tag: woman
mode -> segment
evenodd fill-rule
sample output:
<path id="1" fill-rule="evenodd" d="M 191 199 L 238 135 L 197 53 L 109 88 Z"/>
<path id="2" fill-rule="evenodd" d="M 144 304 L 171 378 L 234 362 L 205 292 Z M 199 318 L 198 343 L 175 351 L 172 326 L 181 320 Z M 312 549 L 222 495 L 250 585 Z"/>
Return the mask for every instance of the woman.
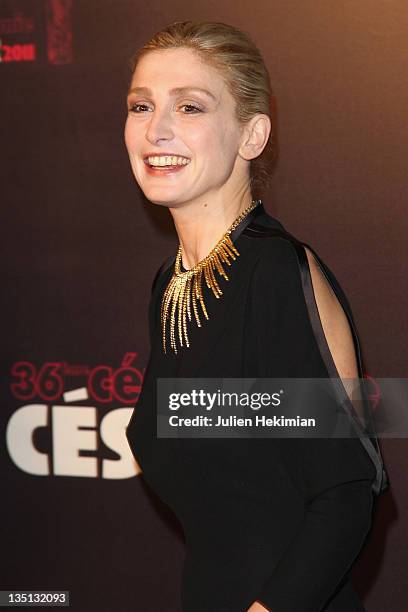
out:
<path id="1" fill-rule="evenodd" d="M 154 279 L 149 310 L 151 351 L 141 394 L 126 431 L 129 444 L 148 484 L 174 511 L 184 528 L 187 549 L 182 582 L 183 612 L 348 612 L 365 610 L 350 583 L 350 571 L 371 526 L 374 495 L 386 486 L 379 448 L 368 438 L 178 439 L 159 437 L 156 430 L 156 378 L 252 378 L 314 378 L 335 376 L 347 379 L 362 376 L 356 335 L 348 303 L 334 276 L 311 248 L 307 248 L 285 231 L 281 223 L 266 213 L 261 201 L 254 199 L 253 190 L 264 174 L 265 159 L 273 150 L 270 79 L 259 51 L 247 35 L 223 23 L 174 23 L 153 37 L 136 55 L 128 97 L 125 140 L 133 173 L 148 201 L 169 208 L 179 239 L 179 251 L 165 262 Z"/>

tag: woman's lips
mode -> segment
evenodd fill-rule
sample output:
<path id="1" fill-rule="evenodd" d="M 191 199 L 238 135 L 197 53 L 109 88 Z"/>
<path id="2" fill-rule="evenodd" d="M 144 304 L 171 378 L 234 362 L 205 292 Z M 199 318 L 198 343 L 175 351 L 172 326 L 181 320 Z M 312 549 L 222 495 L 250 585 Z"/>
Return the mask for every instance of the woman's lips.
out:
<path id="1" fill-rule="evenodd" d="M 145 162 L 146 171 L 149 175 L 154 176 L 163 176 L 179 172 L 186 168 L 189 164 L 184 165 L 170 166 L 153 167 L 146 163 Z"/>

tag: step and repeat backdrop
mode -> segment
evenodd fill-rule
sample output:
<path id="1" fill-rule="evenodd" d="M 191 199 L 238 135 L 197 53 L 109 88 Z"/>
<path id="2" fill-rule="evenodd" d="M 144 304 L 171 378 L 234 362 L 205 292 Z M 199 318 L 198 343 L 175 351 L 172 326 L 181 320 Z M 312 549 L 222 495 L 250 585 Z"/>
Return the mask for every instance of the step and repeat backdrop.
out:
<path id="1" fill-rule="evenodd" d="M 147 308 L 152 280 L 161 262 L 177 249 L 177 238 L 168 211 L 145 200 L 132 174 L 123 139 L 131 56 L 148 38 L 168 23 L 187 19 L 223 21 L 248 31 L 265 56 L 276 98 L 279 157 L 268 192 L 262 195 L 266 210 L 282 221 L 288 230 L 311 245 L 335 272 L 350 300 L 361 337 L 368 378 L 406 377 L 408 331 L 407 248 L 407 180 L 408 10 L 405 0 L 261 1 L 255 5 L 243 0 L 210 2 L 114 0 L 0 0 L 1 209 L 2 255 L 1 494 L 0 514 L 1 546 L 0 590 L 69 591 L 70 607 L 79 612 L 181 612 L 180 585 L 185 550 L 182 529 L 172 513 L 144 484 L 125 438 L 125 428 L 138 400 L 148 356 Z M 403 611 L 406 597 L 408 477 L 407 442 L 402 438 L 380 441 L 392 486 L 380 499 L 373 529 L 352 577 L 368 611 Z"/>

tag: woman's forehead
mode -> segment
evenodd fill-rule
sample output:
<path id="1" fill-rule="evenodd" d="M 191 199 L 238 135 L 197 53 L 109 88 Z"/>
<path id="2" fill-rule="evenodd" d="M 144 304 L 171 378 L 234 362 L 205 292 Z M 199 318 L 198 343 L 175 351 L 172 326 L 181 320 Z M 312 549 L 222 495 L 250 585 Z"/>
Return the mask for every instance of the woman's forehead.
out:
<path id="1" fill-rule="evenodd" d="M 147 87 L 153 83 L 161 84 L 165 82 L 172 84 L 172 88 L 198 87 L 207 90 L 215 96 L 217 91 L 221 91 L 225 81 L 216 69 L 196 54 L 193 50 L 184 48 L 172 49 L 150 51 L 141 57 L 136 66 L 132 79 L 132 87 Z M 150 80 L 150 83 L 141 81 Z"/>

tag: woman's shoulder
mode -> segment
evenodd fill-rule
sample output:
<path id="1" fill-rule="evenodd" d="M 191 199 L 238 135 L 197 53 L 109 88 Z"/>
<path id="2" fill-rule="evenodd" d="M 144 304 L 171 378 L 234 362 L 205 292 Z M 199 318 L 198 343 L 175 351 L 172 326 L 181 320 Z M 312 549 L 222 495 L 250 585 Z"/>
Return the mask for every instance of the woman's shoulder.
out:
<path id="1" fill-rule="evenodd" d="M 323 260 L 317 253 L 315 249 L 294 234 L 288 231 L 281 221 L 273 217 L 264 211 L 243 231 L 248 238 L 253 238 L 259 250 L 260 266 L 274 268 L 275 272 L 288 270 L 292 268 L 294 272 L 305 263 L 304 257 L 306 256 L 308 264 L 315 275 L 322 269 L 323 273 L 327 271 L 332 274 Z"/>
<path id="2" fill-rule="evenodd" d="M 264 292 L 271 290 L 276 297 L 282 290 L 287 297 L 290 292 L 301 296 L 305 287 L 305 275 L 310 275 L 318 281 L 322 273 L 315 257 L 317 257 L 316 251 L 304 243 L 291 233 L 287 232 L 281 224 L 274 219 L 275 223 L 268 225 L 258 224 L 248 227 L 243 233 L 252 240 L 257 256 L 254 271 L 253 285 L 255 289 L 260 282 Z M 318 259 L 325 265 L 320 257 Z"/>
<path id="3" fill-rule="evenodd" d="M 324 310 L 336 309 L 336 305 L 345 295 L 337 278 L 324 259 L 315 248 L 285 231 L 281 231 L 274 233 L 265 233 L 264 238 L 260 241 L 258 265 L 260 273 L 264 281 L 268 279 L 272 281 L 278 281 L 286 290 L 298 288 L 305 294 L 308 290 L 312 290 L 318 304 Z"/>
<path id="4" fill-rule="evenodd" d="M 313 247 L 286 231 L 282 225 L 273 218 L 273 222 L 258 228 L 259 235 L 258 260 L 254 273 L 253 286 L 255 294 L 262 295 L 270 315 L 274 310 L 281 323 L 285 319 L 291 319 L 294 325 L 302 321 L 303 329 L 313 333 L 319 345 L 333 360 L 338 374 L 343 378 L 354 378 L 357 374 L 357 366 L 352 327 L 354 322 L 350 304 L 338 280 L 327 264 Z"/>
<path id="5" fill-rule="evenodd" d="M 257 245 L 257 277 L 264 284 L 272 284 L 274 289 L 279 286 L 287 290 L 301 289 L 301 293 L 305 294 L 311 290 L 319 306 L 326 311 L 336 309 L 339 302 L 347 310 L 351 310 L 344 292 L 337 278 L 317 249 L 288 231 L 278 219 L 266 214 L 260 216 L 256 223 L 249 226 L 245 231 L 246 235 L 254 239 Z"/>

